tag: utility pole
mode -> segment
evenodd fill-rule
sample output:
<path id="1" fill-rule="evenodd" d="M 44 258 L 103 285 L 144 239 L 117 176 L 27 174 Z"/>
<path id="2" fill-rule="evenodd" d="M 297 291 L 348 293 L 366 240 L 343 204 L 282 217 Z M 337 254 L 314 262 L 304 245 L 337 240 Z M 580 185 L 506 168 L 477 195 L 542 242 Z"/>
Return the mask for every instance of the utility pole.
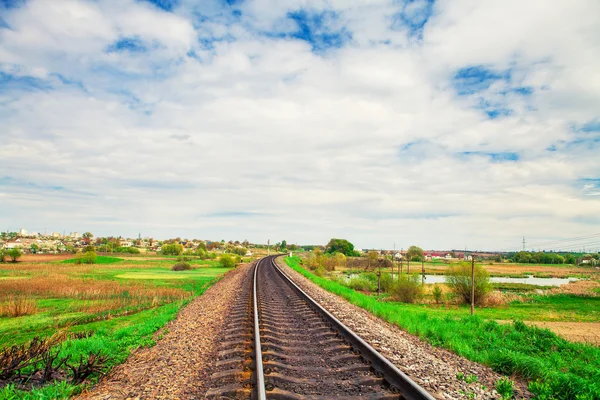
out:
<path id="1" fill-rule="evenodd" d="M 526 245 L 526 241 L 524 236 L 522 241 L 523 251 L 525 251 Z"/>
<path id="2" fill-rule="evenodd" d="M 471 286 L 471 315 L 474 315 L 475 293 L 475 273 L 474 269 L 475 265 L 475 258 L 473 254 L 472 256 L 472 263 Z"/>
<path id="3" fill-rule="evenodd" d="M 270 239 L 268 239 L 268 257 L 270 254 Z"/>
<path id="4" fill-rule="evenodd" d="M 425 277 L 424 260 L 424 255 L 422 258 L 422 285 L 424 288 L 425 281 Z"/>

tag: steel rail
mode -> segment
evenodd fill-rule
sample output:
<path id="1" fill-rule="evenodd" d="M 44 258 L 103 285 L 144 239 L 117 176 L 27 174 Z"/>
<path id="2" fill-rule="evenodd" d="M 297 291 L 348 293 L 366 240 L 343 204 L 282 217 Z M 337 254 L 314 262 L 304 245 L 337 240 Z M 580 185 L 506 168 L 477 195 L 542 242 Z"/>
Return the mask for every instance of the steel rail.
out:
<path id="1" fill-rule="evenodd" d="M 265 382 L 263 368 L 262 354 L 260 336 L 258 305 L 257 292 L 257 278 L 258 268 L 264 259 L 260 259 L 257 263 L 255 267 L 253 281 L 253 300 L 254 318 L 255 364 L 255 371 L 257 395 L 258 400 L 266 400 L 266 395 Z"/>
<path id="2" fill-rule="evenodd" d="M 271 262 L 276 271 L 284 278 L 299 295 L 303 298 L 337 330 L 352 346 L 352 347 L 360 352 L 361 356 L 370 362 L 376 374 L 384 378 L 390 385 L 390 389 L 394 392 L 401 394 L 406 400 L 435 400 L 435 398 L 422 388 L 387 359 L 330 313 L 306 293 L 284 273 L 274 261 L 276 257 L 272 257 Z M 256 286 L 256 272 L 255 274 L 255 288 Z"/>

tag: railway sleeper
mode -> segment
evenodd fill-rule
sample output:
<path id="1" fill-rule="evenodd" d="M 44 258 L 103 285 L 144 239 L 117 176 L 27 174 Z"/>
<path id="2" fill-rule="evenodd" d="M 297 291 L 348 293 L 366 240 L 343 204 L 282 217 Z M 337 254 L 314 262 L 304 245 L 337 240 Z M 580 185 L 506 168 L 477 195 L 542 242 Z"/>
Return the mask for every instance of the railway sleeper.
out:
<path id="1" fill-rule="evenodd" d="M 250 381 L 242 383 L 235 383 L 226 385 L 219 387 L 209 389 L 205 395 L 206 398 L 223 399 L 247 399 L 251 398 L 252 394 L 252 385 Z"/>
<path id="2" fill-rule="evenodd" d="M 336 388 L 354 386 L 352 387 L 363 388 L 368 391 L 375 390 L 375 388 L 380 387 L 384 388 L 387 384 L 384 379 L 372 376 L 364 376 L 357 378 L 344 380 L 338 379 L 321 379 L 299 378 L 283 375 L 277 373 L 273 373 L 265 377 L 265 384 L 273 388 L 280 384 L 304 386 L 309 386 L 320 390 L 334 392 Z"/>
<path id="3" fill-rule="evenodd" d="M 325 367 L 298 366 L 281 363 L 274 361 L 263 363 L 265 374 L 268 374 L 274 371 L 284 370 L 289 371 L 296 371 L 326 373 L 333 371 L 337 373 L 341 373 L 357 371 L 370 371 L 371 367 L 364 363 L 357 363 L 342 367 L 335 368 Z"/>
<path id="4" fill-rule="evenodd" d="M 269 399 L 276 400 L 339 400 L 343 397 L 337 396 L 304 395 L 296 394 L 279 388 L 275 388 L 269 392 L 268 395 Z M 344 396 L 343 400 L 363 400 L 367 398 L 371 400 L 397 400 L 403 398 L 393 394 L 379 393 L 381 394 L 373 394 L 358 396 Z"/>

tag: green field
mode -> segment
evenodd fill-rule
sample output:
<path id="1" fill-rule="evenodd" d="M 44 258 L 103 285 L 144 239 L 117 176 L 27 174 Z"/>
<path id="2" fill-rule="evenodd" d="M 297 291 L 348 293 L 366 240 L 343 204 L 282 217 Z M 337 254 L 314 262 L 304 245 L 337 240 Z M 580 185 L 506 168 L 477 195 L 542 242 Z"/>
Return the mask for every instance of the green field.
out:
<path id="1" fill-rule="evenodd" d="M 572 315 L 575 320 L 598 320 L 600 308 L 600 299 L 569 296 L 535 296 L 529 301 L 513 303 L 501 308 L 477 309 L 476 316 L 470 316 L 467 307 L 450 307 L 379 301 L 376 296 L 355 291 L 337 282 L 317 276 L 302 268 L 300 257 L 285 257 L 285 262 L 292 268 L 325 289 L 342 297 L 350 302 L 399 327 L 426 340 L 433 345 L 446 348 L 469 359 L 490 366 L 497 372 L 510 376 L 517 376 L 529 382 L 529 387 L 538 399 L 600 399 L 600 348 L 590 345 L 570 342 L 547 330 L 525 325 L 520 320 L 533 318 L 552 319 L 555 314 L 563 318 Z M 499 324 L 493 319 L 515 319 L 514 324 Z"/>
<path id="2" fill-rule="evenodd" d="M 47 263 L 31 263 L 0 264 L 0 348 L 4 349 L 10 346 L 26 344 L 35 337 L 48 337 L 59 331 L 66 339 L 59 344 L 60 358 L 70 355 L 73 360 L 97 351 L 110 357 L 108 367 L 123 362 L 132 350 L 138 347 L 152 345 L 154 333 L 175 317 L 180 308 L 196 296 L 200 295 L 228 269 L 219 267 L 215 260 L 191 260 L 194 269 L 187 271 L 170 271 L 175 259 L 140 260 L 111 257 L 98 257 L 96 265 L 78 265 L 69 260 Z M 13 384 L 0 389 L 0 398 L 63 398 L 79 391 L 82 387 L 62 382 L 26 391 L 19 390 Z M 25 308 L 25 315 L 14 316 L 18 307 Z"/>

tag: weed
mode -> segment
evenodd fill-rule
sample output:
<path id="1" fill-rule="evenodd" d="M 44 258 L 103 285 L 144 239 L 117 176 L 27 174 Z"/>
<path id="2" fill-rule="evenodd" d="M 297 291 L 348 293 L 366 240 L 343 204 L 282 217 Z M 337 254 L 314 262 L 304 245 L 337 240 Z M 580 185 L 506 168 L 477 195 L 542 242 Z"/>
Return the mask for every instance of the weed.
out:
<path id="1" fill-rule="evenodd" d="M 477 382 L 478 378 L 476 375 L 470 375 L 465 378 L 465 382 L 469 384 Z"/>
<path id="2" fill-rule="evenodd" d="M 514 392 L 514 385 L 513 381 L 507 378 L 502 378 L 497 380 L 495 384 L 496 390 L 500 395 L 503 400 L 509 400 L 513 398 Z"/>
<path id="3" fill-rule="evenodd" d="M 460 380 L 461 381 L 465 379 L 465 376 L 463 372 L 458 372 L 456 376 L 457 380 Z"/>

